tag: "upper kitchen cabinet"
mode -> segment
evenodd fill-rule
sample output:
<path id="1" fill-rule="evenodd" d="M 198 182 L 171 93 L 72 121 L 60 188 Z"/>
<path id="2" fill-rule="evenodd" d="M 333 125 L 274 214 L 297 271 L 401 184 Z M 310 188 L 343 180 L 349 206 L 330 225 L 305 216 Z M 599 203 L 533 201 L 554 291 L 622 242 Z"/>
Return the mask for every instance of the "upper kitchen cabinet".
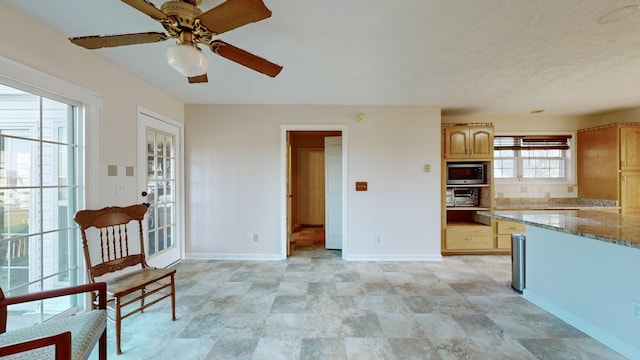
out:
<path id="1" fill-rule="evenodd" d="M 444 126 L 444 150 L 443 157 L 447 159 L 493 159 L 493 127 L 489 124 L 457 124 L 455 125 L 448 125 Z"/>
<path id="2" fill-rule="evenodd" d="M 577 136 L 577 172 L 578 194 L 579 198 L 611 200 L 618 200 L 619 195 L 619 180 L 618 165 L 619 161 L 618 144 L 618 126 L 605 126 L 603 127 L 591 128 L 578 131 Z"/>
<path id="3" fill-rule="evenodd" d="M 593 128 L 579 130 L 578 135 L 577 173 L 578 193 L 579 198 L 617 200 L 622 213 L 640 213 L 640 170 L 640 123 L 616 123 Z"/>
<path id="4" fill-rule="evenodd" d="M 621 125 L 620 130 L 620 163 L 622 171 L 640 171 L 640 126 Z"/>

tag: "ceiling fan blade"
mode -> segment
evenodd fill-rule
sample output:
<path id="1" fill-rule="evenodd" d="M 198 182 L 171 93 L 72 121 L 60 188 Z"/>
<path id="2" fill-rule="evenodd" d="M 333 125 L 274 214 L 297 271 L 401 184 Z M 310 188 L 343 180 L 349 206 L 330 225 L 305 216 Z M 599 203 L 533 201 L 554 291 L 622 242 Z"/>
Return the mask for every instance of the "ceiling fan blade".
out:
<path id="1" fill-rule="evenodd" d="M 148 32 L 144 33 L 138 33 L 103 36 L 89 36 L 69 38 L 70 42 L 88 49 L 95 49 L 107 47 L 113 47 L 138 44 L 157 42 L 164 41 L 169 37 L 166 34 L 158 32 Z"/>
<path id="2" fill-rule="evenodd" d="M 272 13 L 264 4 L 262 0 L 227 0 L 227 1 L 207 11 L 200 15 L 200 24 L 204 26 L 214 34 L 220 34 L 253 22 L 256 22 L 270 17 Z"/>
<path id="3" fill-rule="evenodd" d="M 206 73 L 201 75 L 190 77 L 188 77 L 188 82 L 191 83 L 204 83 L 208 82 L 208 78 Z"/>
<path id="4" fill-rule="evenodd" d="M 166 14 L 159 9 L 155 7 L 155 5 L 147 0 L 121 0 L 125 3 L 156 20 L 164 20 L 168 18 Z"/>
<path id="5" fill-rule="evenodd" d="M 210 46 L 211 50 L 218 55 L 254 70 L 274 78 L 279 74 L 283 67 L 273 63 L 234 46 L 219 40 L 211 42 Z"/>

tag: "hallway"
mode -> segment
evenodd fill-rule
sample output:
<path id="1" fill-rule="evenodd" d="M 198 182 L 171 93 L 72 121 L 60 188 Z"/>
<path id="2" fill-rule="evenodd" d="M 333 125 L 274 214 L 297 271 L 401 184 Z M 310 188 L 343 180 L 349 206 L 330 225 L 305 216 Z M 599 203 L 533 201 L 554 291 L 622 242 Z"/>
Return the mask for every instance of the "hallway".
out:
<path id="1" fill-rule="evenodd" d="M 323 226 L 311 226 L 309 227 L 302 227 L 295 229 L 291 236 L 291 257 L 325 257 L 332 258 L 334 257 L 341 258 L 342 254 L 341 250 L 327 250 L 325 247 L 325 231 Z"/>

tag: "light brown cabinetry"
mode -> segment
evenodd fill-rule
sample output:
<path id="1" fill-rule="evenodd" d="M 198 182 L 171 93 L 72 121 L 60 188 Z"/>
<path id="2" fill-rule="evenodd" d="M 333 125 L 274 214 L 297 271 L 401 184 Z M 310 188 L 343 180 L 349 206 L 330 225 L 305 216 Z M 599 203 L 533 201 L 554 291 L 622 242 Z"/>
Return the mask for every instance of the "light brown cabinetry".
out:
<path id="1" fill-rule="evenodd" d="M 623 126 L 620 127 L 620 169 L 623 171 L 640 171 L 640 126 Z"/>
<path id="2" fill-rule="evenodd" d="M 578 194 L 579 198 L 617 200 L 622 213 L 640 213 L 640 123 L 616 123 L 588 129 L 579 130 L 577 136 L 578 159 L 577 172 Z"/>
<path id="3" fill-rule="evenodd" d="M 485 159 L 493 157 L 493 128 L 483 123 L 478 125 L 448 125 L 444 127 L 444 158 L 449 159 Z"/>
<path id="4" fill-rule="evenodd" d="M 509 249 L 498 249 L 495 239 L 493 227 L 490 219 L 480 218 L 477 213 L 482 210 L 492 210 L 494 205 L 493 186 L 493 124 L 443 124 L 442 185 L 442 236 L 441 251 L 443 255 L 472 254 L 501 254 L 508 253 Z M 447 164 L 466 164 L 483 165 L 487 180 L 480 184 L 464 185 L 447 184 Z M 460 205 L 454 201 L 447 206 L 447 194 L 450 198 L 457 192 L 466 194 L 473 193 L 477 198 L 477 203 L 473 205 Z"/>
<path id="5" fill-rule="evenodd" d="M 496 237 L 496 245 L 498 249 L 504 249 L 511 250 L 511 234 L 516 233 L 525 233 L 526 229 L 526 225 L 523 224 L 505 220 L 495 220 L 496 231 L 495 229 Z"/>
<path id="6" fill-rule="evenodd" d="M 493 248 L 493 235 L 491 227 L 477 224 L 452 224 L 446 227 L 446 250 L 489 250 Z"/>
<path id="7" fill-rule="evenodd" d="M 621 181 L 621 191 L 620 204 L 624 213 L 640 213 L 640 171 L 629 172 L 631 171 L 622 172 Z"/>

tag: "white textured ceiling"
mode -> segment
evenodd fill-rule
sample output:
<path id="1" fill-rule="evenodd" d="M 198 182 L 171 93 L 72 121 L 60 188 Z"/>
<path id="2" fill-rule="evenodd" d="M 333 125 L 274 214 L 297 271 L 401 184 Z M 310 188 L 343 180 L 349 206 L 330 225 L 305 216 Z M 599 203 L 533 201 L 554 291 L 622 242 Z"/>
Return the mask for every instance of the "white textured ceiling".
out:
<path id="1" fill-rule="evenodd" d="M 338 104 L 361 105 L 440 105 L 445 114 L 526 114 L 535 109 L 545 109 L 548 115 L 592 114 L 640 106 L 640 13 L 606 24 L 597 24 L 598 17 L 612 10 L 633 3 L 623 0 L 263 0 L 273 14 L 271 18 L 233 30 L 219 37 L 225 41 L 283 66 L 283 70 L 276 79 L 264 76 L 210 53 L 209 83 L 191 85 L 166 64 L 165 51 L 172 41 L 107 49 L 92 50 L 157 87 L 187 103 L 220 104 Z M 2 0 L 39 20 L 66 37 L 164 30 L 160 24 L 118 0 Z M 204 0 L 200 7 L 205 11 L 223 1 Z M 163 2 L 154 0 L 157 7 Z"/>

